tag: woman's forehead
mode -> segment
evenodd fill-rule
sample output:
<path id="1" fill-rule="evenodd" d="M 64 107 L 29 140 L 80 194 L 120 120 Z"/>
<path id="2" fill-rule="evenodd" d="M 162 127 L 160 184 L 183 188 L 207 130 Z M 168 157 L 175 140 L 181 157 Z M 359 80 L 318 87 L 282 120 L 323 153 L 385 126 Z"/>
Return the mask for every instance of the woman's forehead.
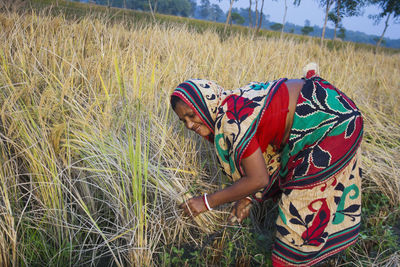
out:
<path id="1" fill-rule="evenodd" d="M 175 108 L 175 112 L 179 115 L 184 116 L 190 114 L 192 114 L 194 112 L 190 106 L 188 105 L 183 101 L 178 101 L 176 104 Z"/>

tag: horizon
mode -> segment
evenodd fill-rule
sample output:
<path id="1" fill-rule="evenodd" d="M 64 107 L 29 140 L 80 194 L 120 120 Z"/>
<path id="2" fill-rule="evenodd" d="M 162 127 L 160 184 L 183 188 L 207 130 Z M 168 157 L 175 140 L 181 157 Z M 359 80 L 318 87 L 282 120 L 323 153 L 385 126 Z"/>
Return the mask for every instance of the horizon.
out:
<path id="1" fill-rule="evenodd" d="M 296 7 L 291 2 L 289 3 L 285 23 L 291 23 L 300 26 L 304 26 L 306 20 L 309 20 L 311 26 L 323 27 L 325 14 L 323 8 L 314 0 L 303 0 L 300 5 Z M 384 28 L 384 17 L 377 26 L 373 20 L 368 18 L 368 15 L 379 14 L 378 6 L 368 6 L 363 9 L 362 15 L 351 17 L 344 17 L 342 20 L 342 24 L 346 31 L 360 32 L 372 36 L 380 37 Z M 263 15 L 268 17 L 264 18 L 271 22 L 282 23 L 284 7 L 282 2 L 278 2 L 277 0 L 265 2 L 264 3 Z M 400 23 L 394 23 L 394 19 L 392 17 L 389 21 L 389 25 L 383 38 L 397 41 L 398 39 L 400 42 Z M 225 12 L 227 12 L 229 8 L 229 1 L 217 0 L 209 0 L 211 4 L 217 4 Z M 233 8 L 248 8 L 249 4 L 248 0 L 238 0 L 233 4 Z M 326 27 L 333 30 L 334 26 L 332 22 L 328 21 Z M 69 1 L 90 2 L 90 0 L 71 0 Z M 310 10 L 316 10 L 319 12 L 311 12 L 312 15 L 306 14 Z M 195 0 L 198 6 L 200 5 L 200 0 Z M 255 5 L 253 0 L 252 10 L 254 10 Z M 296 13 L 296 17 L 292 15 Z"/>
<path id="2" fill-rule="evenodd" d="M 286 18 L 286 23 L 292 23 L 300 26 L 304 25 L 304 20 L 309 20 L 311 25 L 314 26 L 323 27 L 325 13 L 322 6 L 321 8 L 316 1 L 303 0 L 297 8 L 291 3 L 293 2 L 288 3 L 288 8 Z M 345 17 L 342 21 L 343 27 L 348 31 L 358 31 L 370 35 L 375 35 L 380 37 L 384 28 L 384 18 L 378 25 L 374 25 L 374 21 L 368 18 L 368 15 L 379 14 L 379 7 L 375 6 L 369 6 L 363 9 L 365 10 L 361 16 L 353 17 Z M 284 10 L 284 6 L 282 2 L 272 1 L 265 1 L 264 4 L 263 14 L 269 16 L 267 20 L 278 23 L 282 23 Z M 400 39 L 400 24 L 393 23 L 393 17 L 389 21 L 389 25 L 384 36 L 384 39 L 391 39 L 393 40 Z M 219 5 L 224 12 L 228 11 L 229 5 L 228 1 L 210 0 L 210 3 Z M 249 1 L 245 0 L 239 0 L 233 4 L 233 8 L 249 8 Z M 328 21 L 327 28 L 333 29 L 334 25 Z M 311 12 L 311 16 L 309 10 L 316 10 L 319 12 Z M 255 5 L 253 0 L 252 10 L 254 10 Z M 196 0 L 197 4 L 199 4 L 200 0 Z"/>

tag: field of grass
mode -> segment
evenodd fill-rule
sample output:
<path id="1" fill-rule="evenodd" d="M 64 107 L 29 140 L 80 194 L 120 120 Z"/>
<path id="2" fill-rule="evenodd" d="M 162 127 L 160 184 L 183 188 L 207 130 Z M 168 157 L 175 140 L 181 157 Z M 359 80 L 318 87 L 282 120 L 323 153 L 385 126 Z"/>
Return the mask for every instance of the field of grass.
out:
<path id="1" fill-rule="evenodd" d="M 110 22 L 124 20 L 125 24 L 130 25 L 139 23 L 148 25 L 153 23 L 162 24 L 185 24 L 189 29 L 201 33 L 208 29 L 212 28 L 219 35 L 222 40 L 230 36 L 239 34 L 249 36 L 254 35 L 254 30 L 247 27 L 233 24 L 225 30 L 225 25 L 221 23 L 175 16 L 159 14 L 154 14 L 154 18 L 151 13 L 134 10 L 115 8 L 108 8 L 104 6 L 76 2 L 63 0 L 25 0 L 29 2 L 30 9 L 39 10 L 46 9 L 54 15 L 62 14 L 65 17 L 74 19 L 84 17 L 87 15 L 98 18 L 106 19 Z M 285 33 L 282 35 L 298 41 L 312 41 L 316 43 L 320 43 L 320 38 L 294 34 Z M 340 49 L 346 46 L 348 42 L 336 41 L 327 39 L 324 41 L 327 48 L 332 49 Z M 276 38 L 281 36 L 280 32 L 262 29 L 256 35 L 268 38 Z M 369 51 L 376 49 L 374 45 L 359 43 L 353 43 L 357 49 L 365 49 Z M 399 49 L 381 47 L 378 48 L 386 53 L 399 53 Z M 19 2 L 24 0 L 14 0 Z M 6 1 L 15 1 L 13 0 L 3 0 Z"/>
<path id="2" fill-rule="evenodd" d="M 217 169 L 212 146 L 185 130 L 169 107 L 169 95 L 177 84 L 189 78 L 204 78 L 215 80 L 226 89 L 237 88 L 251 81 L 264 81 L 282 77 L 299 78 L 304 65 L 311 61 L 319 63 L 321 75 L 355 100 L 365 118 L 365 133 L 363 145 L 363 213 L 361 238 L 356 244 L 334 259 L 335 265 L 364 266 L 395 266 L 400 263 L 400 121 L 400 54 L 395 51 L 364 49 L 348 42 L 334 49 L 327 44 L 323 46 L 311 39 L 260 35 L 257 39 L 245 34 L 232 34 L 223 38 L 216 28 L 198 30 L 189 25 L 170 22 L 148 23 L 125 16 L 118 18 L 101 15 L 104 10 L 92 8 L 75 17 L 67 10 L 50 8 L 37 0 L 33 9 L 26 6 L 7 8 L 1 7 L 0 18 L 0 266 L 36 266 L 103 265 L 124 266 L 215 265 L 268 265 L 274 217 L 274 204 L 267 202 L 264 207 L 255 207 L 252 221 L 248 220 L 240 227 L 227 227 L 225 221 L 229 205 L 205 214 L 194 221 L 181 216 L 177 205 L 191 195 L 214 191 L 226 182 Z M 268 209 L 266 218 L 258 218 L 262 209 Z"/>

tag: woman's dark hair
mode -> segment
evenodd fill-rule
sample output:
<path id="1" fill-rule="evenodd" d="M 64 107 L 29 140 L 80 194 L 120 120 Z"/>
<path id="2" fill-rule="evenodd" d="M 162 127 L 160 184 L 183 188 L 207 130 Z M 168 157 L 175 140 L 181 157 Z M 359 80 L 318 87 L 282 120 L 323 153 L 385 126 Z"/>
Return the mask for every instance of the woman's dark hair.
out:
<path id="1" fill-rule="evenodd" d="M 170 99 L 170 103 L 172 107 L 173 110 L 175 110 L 176 104 L 181 101 L 182 102 L 183 102 L 182 99 L 181 100 L 178 96 L 172 95 Z"/>

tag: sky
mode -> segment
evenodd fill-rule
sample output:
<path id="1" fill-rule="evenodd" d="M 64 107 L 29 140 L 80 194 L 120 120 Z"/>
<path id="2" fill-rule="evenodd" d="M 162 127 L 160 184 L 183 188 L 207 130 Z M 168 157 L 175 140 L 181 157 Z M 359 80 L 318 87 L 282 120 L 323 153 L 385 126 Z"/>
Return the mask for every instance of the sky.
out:
<path id="1" fill-rule="evenodd" d="M 288 6 L 286 21 L 302 26 L 307 18 L 312 26 L 316 25 L 322 28 L 323 26 L 325 13 L 323 7 L 320 7 L 317 0 L 302 0 L 300 6 L 298 7 L 293 6 L 293 0 L 287 0 Z M 365 8 L 362 16 L 346 18 L 342 20 L 343 25 L 346 30 L 358 31 L 379 36 L 382 34 L 385 22 L 383 19 L 378 25 L 374 25 L 374 21 L 368 18 L 368 15 L 378 14 L 380 11 L 379 7 L 375 6 L 370 6 Z M 264 5 L 263 13 L 269 15 L 269 19 L 270 21 L 282 23 L 284 11 L 284 1 L 282 0 L 277 1 L 269 0 L 265 0 Z M 400 39 L 400 24 L 394 24 L 392 18 L 387 29 L 384 37 L 392 39 Z M 210 0 L 210 3 L 215 3 L 220 5 L 221 9 L 227 11 L 229 7 L 229 0 L 223 0 L 219 2 L 218 0 Z M 239 0 L 234 3 L 233 7 L 240 8 L 249 8 L 249 0 Z M 329 21 L 327 27 L 334 28 L 334 25 Z M 259 0 L 259 5 L 260 7 L 261 0 Z M 253 1 L 253 10 L 254 8 L 254 0 Z M 199 0 L 196 2 L 200 3 Z"/>

